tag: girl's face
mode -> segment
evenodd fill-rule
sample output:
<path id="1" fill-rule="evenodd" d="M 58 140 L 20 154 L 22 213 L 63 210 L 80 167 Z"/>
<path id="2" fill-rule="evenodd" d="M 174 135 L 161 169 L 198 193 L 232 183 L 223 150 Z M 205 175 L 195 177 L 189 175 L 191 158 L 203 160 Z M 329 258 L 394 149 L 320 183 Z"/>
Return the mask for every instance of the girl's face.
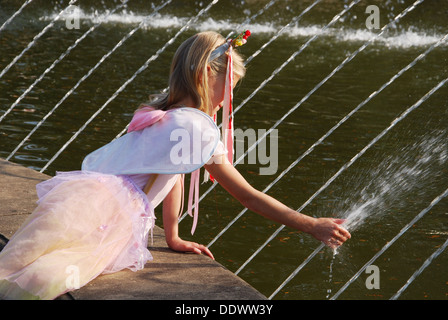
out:
<path id="1" fill-rule="evenodd" d="M 208 83 L 210 92 L 209 93 L 210 98 L 212 103 L 213 113 L 214 115 L 223 105 L 225 90 L 225 74 L 215 74 L 208 68 Z M 237 83 L 239 79 L 235 74 L 233 84 L 234 88 Z"/>

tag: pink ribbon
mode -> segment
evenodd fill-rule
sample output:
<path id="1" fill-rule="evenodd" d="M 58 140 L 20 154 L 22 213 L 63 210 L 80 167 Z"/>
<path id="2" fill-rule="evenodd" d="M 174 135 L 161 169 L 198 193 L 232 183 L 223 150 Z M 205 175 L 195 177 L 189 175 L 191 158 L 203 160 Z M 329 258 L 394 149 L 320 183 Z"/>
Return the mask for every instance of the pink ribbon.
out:
<path id="1" fill-rule="evenodd" d="M 191 173 L 191 177 L 189 194 L 188 211 L 187 211 L 190 216 L 193 217 L 193 223 L 191 231 L 192 236 L 193 235 L 195 231 L 197 225 L 199 209 L 199 181 L 200 169 L 197 169 Z M 193 196 L 194 195 L 195 208 L 194 209 L 194 215 L 192 214 Z"/>
<path id="2" fill-rule="evenodd" d="M 166 111 L 161 110 L 157 110 L 149 106 L 145 106 L 145 107 L 138 109 L 135 113 L 130 123 L 128 128 L 128 132 L 137 131 L 142 129 L 153 124 L 161 119 L 166 115 Z"/>
<path id="3" fill-rule="evenodd" d="M 229 162 L 233 164 L 233 114 L 232 106 L 233 94 L 233 71 L 232 50 L 232 46 L 230 46 L 229 49 L 226 73 L 225 91 L 224 95 L 222 121 L 222 131 L 223 143 L 227 150 L 228 154 L 227 153 Z"/>

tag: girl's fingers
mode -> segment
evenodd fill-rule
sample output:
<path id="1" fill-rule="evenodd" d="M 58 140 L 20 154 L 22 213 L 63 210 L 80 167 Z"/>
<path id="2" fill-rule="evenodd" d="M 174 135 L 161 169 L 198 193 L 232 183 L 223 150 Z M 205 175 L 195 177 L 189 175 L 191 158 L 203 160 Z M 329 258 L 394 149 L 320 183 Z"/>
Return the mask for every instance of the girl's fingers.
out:
<path id="1" fill-rule="evenodd" d="M 340 246 L 346 241 L 351 238 L 351 237 L 350 233 L 341 225 L 346 221 L 343 219 L 333 219 L 333 222 L 337 223 L 335 225 L 330 237 L 327 241 L 323 242 L 328 246 L 334 249 L 335 249 Z"/>
<path id="2" fill-rule="evenodd" d="M 211 259 L 215 260 L 213 255 L 209 249 L 203 245 L 197 244 L 198 243 L 193 243 L 193 252 L 197 254 L 201 254 L 204 253 L 210 257 Z"/>
<path id="3" fill-rule="evenodd" d="M 340 240 L 344 242 L 344 241 L 351 238 L 351 234 L 349 233 L 347 229 L 345 229 L 342 225 L 345 221 L 345 219 L 334 219 L 333 221 L 337 224 L 335 232 L 335 234 L 338 238 Z"/>
<path id="4" fill-rule="evenodd" d="M 339 229 L 334 232 L 334 236 L 332 236 L 336 239 L 334 240 L 338 240 L 344 242 L 349 239 L 350 239 L 351 236 L 349 232 L 344 229 Z"/>
<path id="5" fill-rule="evenodd" d="M 204 251 L 211 259 L 215 260 L 213 255 L 210 250 L 206 247 L 204 247 Z"/>

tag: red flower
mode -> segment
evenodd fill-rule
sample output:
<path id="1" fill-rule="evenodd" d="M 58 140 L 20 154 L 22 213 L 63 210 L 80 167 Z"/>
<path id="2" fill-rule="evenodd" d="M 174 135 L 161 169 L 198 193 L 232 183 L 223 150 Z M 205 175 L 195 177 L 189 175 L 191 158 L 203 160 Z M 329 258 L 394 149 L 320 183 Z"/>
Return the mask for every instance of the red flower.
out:
<path id="1" fill-rule="evenodd" d="M 251 34 L 252 33 L 248 30 L 246 30 L 244 35 L 243 38 L 243 39 L 247 39 Z"/>

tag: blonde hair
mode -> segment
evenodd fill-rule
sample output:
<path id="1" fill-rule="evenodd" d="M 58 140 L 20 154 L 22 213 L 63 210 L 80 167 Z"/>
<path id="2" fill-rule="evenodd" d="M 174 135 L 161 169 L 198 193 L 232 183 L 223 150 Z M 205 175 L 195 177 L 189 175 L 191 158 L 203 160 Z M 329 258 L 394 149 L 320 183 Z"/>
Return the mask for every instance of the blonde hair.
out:
<path id="1" fill-rule="evenodd" d="M 224 54 L 210 62 L 208 61 L 212 51 L 225 42 L 225 38 L 221 35 L 212 31 L 198 33 L 182 43 L 177 50 L 173 58 L 170 71 L 169 84 L 169 92 L 150 96 L 150 103 L 141 106 L 151 106 L 157 109 L 168 110 L 187 97 L 191 98 L 196 108 L 210 115 L 213 107 L 209 95 L 209 90 L 207 78 L 207 65 L 216 74 L 220 74 L 225 75 L 227 64 L 227 54 Z M 240 79 L 244 77 L 246 69 L 243 62 L 243 58 L 234 50 L 232 50 L 234 76 Z"/>

